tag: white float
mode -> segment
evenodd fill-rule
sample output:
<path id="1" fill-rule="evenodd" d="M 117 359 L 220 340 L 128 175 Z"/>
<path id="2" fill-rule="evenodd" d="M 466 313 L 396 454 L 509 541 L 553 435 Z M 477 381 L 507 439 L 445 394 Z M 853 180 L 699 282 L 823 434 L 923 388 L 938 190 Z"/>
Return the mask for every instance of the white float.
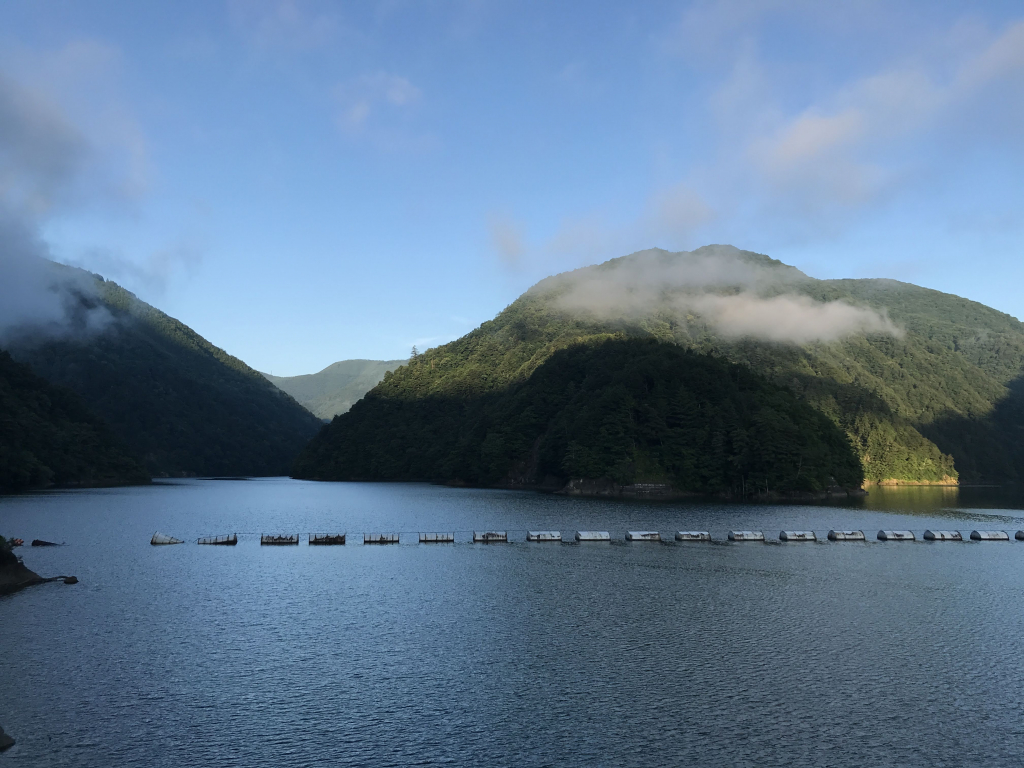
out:
<path id="1" fill-rule="evenodd" d="M 971 531 L 970 538 L 975 541 L 1009 541 L 1009 537 L 1006 531 L 975 531 Z"/>
<path id="2" fill-rule="evenodd" d="M 923 535 L 923 539 L 930 541 L 963 541 L 962 534 L 958 531 L 938 531 L 926 530 Z"/>
<path id="3" fill-rule="evenodd" d="M 827 535 L 827 538 L 831 541 L 867 541 L 863 531 L 855 530 L 840 531 L 834 530 L 830 530 Z"/>
<path id="4" fill-rule="evenodd" d="M 677 531 L 674 538 L 678 541 L 691 542 L 704 542 L 711 541 L 711 536 L 709 532 L 701 531 Z"/>
<path id="5" fill-rule="evenodd" d="M 534 542 L 562 542 L 562 536 L 560 531 L 527 531 L 527 541 Z"/>
<path id="6" fill-rule="evenodd" d="M 914 533 L 910 531 L 904 531 L 880 530 L 877 535 L 878 540 L 883 541 L 916 541 Z"/>
<path id="7" fill-rule="evenodd" d="M 727 538 L 731 541 L 739 542 L 750 541 L 758 541 L 763 542 L 765 539 L 763 532 L 757 531 L 730 531 Z"/>
<path id="8" fill-rule="evenodd" d="M 789 542 L 817 542 L 816 534 L 812 531 L 781 531 L 779 535 L 780 541 Z"/>
<path id="9" fill-rule="evenodd" d="M 606 531 L 577 531 L 575 534 L 575 540 L 581 542 L 603 542 L 610 541 L 610 533 Z"/>
<path id="10" fill-rule="evenodd" d="M 659 533 L 655 531 L 628 531 L 626 534 L 626 541 L 662 541 Z"/>

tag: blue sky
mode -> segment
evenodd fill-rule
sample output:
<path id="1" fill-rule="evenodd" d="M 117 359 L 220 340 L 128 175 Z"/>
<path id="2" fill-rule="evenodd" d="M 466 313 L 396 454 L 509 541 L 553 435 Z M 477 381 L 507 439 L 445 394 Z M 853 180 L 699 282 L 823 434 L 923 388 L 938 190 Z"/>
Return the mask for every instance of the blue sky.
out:
<path id="1" fill-rule="evenodd" d="M 494 315 L 543 276 L 653 246 L 676 250 L 723 242 L 769 254 L 818 277 L 895 277 L 978 300 L 1024 318 L 1024 10 L 1020 3 L 735 1 L 630 3 L 461 1 L 305 2 L 294 0 L 153 3 L 9 1 L 0 6 L 0 122 L 20 104 L 49 128 L 0 146 L 0 199 L 31 217 L 54 259 L 87 267 L 121 283 L 259 370 L 285 375 L 313 372 L 341 358 L 395 358 L 458 337 Z"/>

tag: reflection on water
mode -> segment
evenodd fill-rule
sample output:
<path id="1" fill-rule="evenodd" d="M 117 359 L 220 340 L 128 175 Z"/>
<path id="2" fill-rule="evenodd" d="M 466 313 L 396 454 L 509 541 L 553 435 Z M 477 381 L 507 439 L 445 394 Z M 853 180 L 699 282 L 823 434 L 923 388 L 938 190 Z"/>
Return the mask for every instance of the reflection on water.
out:
<path id="1" fill-rule="evenodd" d="M 147 488 L 92 490 L 0 498 L 0 533 L 68 542 L 68 546 L 24 551 L 25 562 L 43 574 L 77 574 L 79 585 L 46 584 L 0 600 L 0 723 L 19 740 L 0 760 L 13 766 L 411 766 L 852 766 L 1020 765 L 1024 690 L 1014 672 L 1024 650 L 1024 543 L 880 543 L 873 532 L 885 529 L 1024 528 L 1024 513 L 967 489 L 878 489 L 867 499 L 843 505 L 617 502 L 406 484 L 323 484 L 271 479 L 246 482 L 178 481 Z M 728 530 L 815 530 L 822 540 L 829 528 L 866 530 L 866 543 L 732 544 L 723 541 Z M 614 541 L 600 544 L 527 544 L 525 530 L 609 530 Z M 710 530 L 715 544 L 626 543 L 626 530 Z M 312 531 L 348 532 L 346 546 L 309 547 L 303 535 Z M 259 533 L 303 533 L 300 547 L 260 547 Z M 357 532 L 401 531 L 398 546 L 363 546 Z M 513 544 L 469 544 L 473 530 L 508 530 Z M 460 543 L 419 545 L 416 531 L 458 531 Z M 198 536 L 238 532 L 236 547 L 197 547 Z M 186 545 L 149 546 L 154 529 L 182 538 Z M 954 527 L 948 517 L 989 521 Z"/>
<path id="2" fill-rule="evenodd" d="M 1008 520 L 1013 519 L 1013 515 L 999 514 L 1008 510 L 1024 510 L 1024 495 L 1017 486 L 878 486 L 870 488 L 868 496 L 858 502 L 865 509 L 912 515 L 937 516 L 968 520 L 1001 517 Z"/>

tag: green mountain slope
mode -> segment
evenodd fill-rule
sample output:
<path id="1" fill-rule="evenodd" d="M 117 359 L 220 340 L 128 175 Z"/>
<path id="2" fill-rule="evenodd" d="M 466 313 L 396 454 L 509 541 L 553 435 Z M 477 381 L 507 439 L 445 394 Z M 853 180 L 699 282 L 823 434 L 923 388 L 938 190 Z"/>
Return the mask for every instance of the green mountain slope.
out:
<path id="1" fill-rule="evenodd" d="M 262 374 L 271 382 L 321 419 L 328 420 L 347 411 L 371 389 L 379 383 L 387 372 L 392 371 L 405 364 L 405 360 L 382 361 L 368 360 L 343 360 L 335 363 L 315 374 L 286 377 Z"/>
<path id="2" fill-rule="evenodd" d="M 15 362 L 6 352 L 0 351 L 0 490 L 19 490 L 57 485 L 112 485 L 149 482 L 149 476 L 102 422 L 90 413 L 79 397 L 69 390 L 49 384 L 24 365 Z"/>
<path id="3" fill-rule="evenodd" d="M 816 280 L 769 257 L 724 246 L 709 246 L 687 254 L 650 250 L 541 281 L 498 316 L 457 341 L 431 350 L 384 379 L 350 414 L 336 418 L 303 455 L 296 468 L 296 476 L 338 478 L 352 476 L 342 463 L 326 464 L 318 446 L 327 441 L 342 443 L 362 418 L 391 439 L 387 452 L 415 454 L 426 447 L 404 437 L 398 406 L 440 398 L 465 401 L 504 391 L 528 378 L 557 351 L 610 333 L 658 339 L 741 363 L 791 391 L 825 415 L 847 435 L 861 461 L 867 482 L 943 483 L 957 480 L 1002 482 L 1024 477 L 1024 456 L 1021 373 L 1024 362 L 1024 325 L 1010 316 L 958 297 L 890 280 Z M 830 323 L 854 329 L 828 336 Z M 464 428 L 460 420 L 449 428 Z"/>
<path id="4" fill-rule="evenodd" d="M 612 338 L 595 340 L 555 352 L 526 379 L 501 392 L 468 399 L 429 395 L 421 399 L 380 402 L 372 396 L 334 424 L 345 423 L 345 429 L 327 429 L 303 455 L 295 470 L 301 475 L 386 479 L 421 478 L 455 480 L 481 485 L 534 485 L 554 479 L 560 486 L 568 478 L 604 478 L 621 485 L 649 481 L 670 483 L 674 488 L 703 492 L 769 488 L 790 491 L 821 491 L 832 485 L 859 486 L 863 479 L 860 462 L 841 429 L 785 388 L 775 386 L 749 369 L 652 339 Z M 380 428 L 383 415 L 401 430 Z"/>
<path id="5" fill-rule="evenodd" d="M 61 337 L 22 338 L 9 346 L 11 354 L 46 379 L 74 390 L 142 461 L 152 475 L 273 475 L 286 473 L 293 459 L 322 423 L 246 364 L 216 347 L 183 324 L 148 305 L 114 283 L 95 278 L 95 295 L 80 299 L 104 307 L 112 318 L 101 330 Z M 74 270 L 77 279 L 81 280 L 81 270 Z"/>

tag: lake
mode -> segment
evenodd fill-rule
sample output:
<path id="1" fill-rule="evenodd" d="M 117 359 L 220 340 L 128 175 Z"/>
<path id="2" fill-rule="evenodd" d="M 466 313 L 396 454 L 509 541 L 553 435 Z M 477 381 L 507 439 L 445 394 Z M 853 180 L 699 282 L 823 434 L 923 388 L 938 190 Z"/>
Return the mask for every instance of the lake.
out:
<path id="1" fill-rule="evenodd" d="M 19 550 L 28 566 L 42 575 L 74 574 L 79 585 L 43 584 L 0 599 L 0 724 L 19 741 L 0 761 L 13 766 L 576 766 L 903 766 L 1020 765 L 1024 723 L 1020 660 L 1024 655 L 1024 543 L 876 542 L 878 529 L 956 530 L 1024 528 L 1019 498 L 985 489 L 879 489 L 863 500 L 823 505 L 625 502 L 411 484 L 323 484 L 277 479 L 167 481 L 150 487 L 54 492 L 0 498 L 0 534 L 65 542 L 67 547 Z M 864 529 L 868 543 L 724 543 L 728 530 L 811 529 L 823 540 L 829 529 Z M 610 530 L 612 543 L 525 543 L 525 530 Z M 625 531 L 710 530 L 716 543 L 626 543 Z M 309 532 L 348 532 L 346 546 L 308 547 Z M 260 547 L 262 533 L 302 533 L 299 547 Z M 472 530 L 508 530 L 512 544 L 470 544 Z M 418 531 L 458 531 L 453 545 L 419 545 Z M 400 532 L 400 545 L 362 546 L 362 532 Z M 197 547 L 198 536 L 236 532 L 237 547 Z M 148 541 L 156 530 L 187 540 L 182 546 L 152 547 Z"/>

